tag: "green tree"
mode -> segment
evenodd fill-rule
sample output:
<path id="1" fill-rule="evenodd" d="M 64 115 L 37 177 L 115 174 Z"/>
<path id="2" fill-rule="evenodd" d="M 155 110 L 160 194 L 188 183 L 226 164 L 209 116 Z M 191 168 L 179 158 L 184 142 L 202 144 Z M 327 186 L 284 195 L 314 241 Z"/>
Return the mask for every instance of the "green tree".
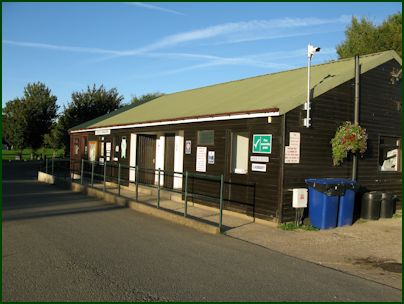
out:
<path id="1" fill-rule="evenodd" d="M 70 128 L 113 111 L 121 107 L 122 107 L 123 96 L 119 94 L 115 88 L 108 90 L 106 90 L 102 84 L 98 89 L 94 84 L 93 87 L 88 86 L 86 91 L 78 92 L 73 92 L 71 96 L 71 101 L 64 110 L 55 127 L 58 130 L 54 132 L 60 137 L 55 141 L 59 141 L 64 147 L 65 151 L 69 151 L 70 143 L 68 131 Z"/>
<path id="2" fill-rule="evenodd" d="M 402 13 L 400 12 L 387 18 L 381 25 L 377 26 L 372 22 L 363 17 L 360 21 L 355 17 L 352 17 L 352 21 L 345 31 L 345 41 L 335 47 L 340 58 L 352 57 L 356 55 L 362 55 L 389 50 L 395 50 L 402 57 Z"/>
<path id="3" fill-rule="evenodd" d="M 6 133 L 5 131 L 6 127 L 5 127 L 8 122 L 8 121 L 7 117 L 4 112 L 2 112 L 2 141 L 3 145 L 5 143 L 9 144 L 6 138 L 7 136 L 6 137 Z"/>
<path id="4" fill-rule="evenodd" d="M 389 49 L 395 50 L 402 58 L 402 14 L 401 12 L 391 16 L 380 25 L 378 29 L 380 34 L 379 33 L 379 38 L 381 41 L 381 49 L 384 50 L 391 50 Z"/>
<path id="5" fill-rule="evenodd" d="M 3 108 L 3 112 L 4 116 L 3 121 L 7 121 L 3 126 L 4 136 L 6 141 L 10 144 L 12 149 L 21 150 L 26 146 L 26 136 L 27 136 L 25 131 L 27 127 L 27 121 L 25 115 L 25 111 L 23 101 L 17 98 L 8 102 L 7 101 L 5 108 Z"/>
<path id="6" fill-rule="evenodd" d="M 147 102 L 162 96 L 165 94 L 163 93 L 158 92 L 154 92 L 152 93 L 148 93 L 143 95 L 139 97 L 135 96 L 132 97 L 131 102 L 133 104 L 139 104 L 139 105 Z"/>
<path id="7" fill-rule="evenodd" d="M 43 137 L 49 130 L 52 126 L 57 116 L 58 107 L 56 103 L 57 97 L 51 94 L 51 90 L 45 86 L 45 84 L 38 82 L 39 83 L 29 84 L 25 87 L 23 100 L 25 105 L 25 113 L 27 121 L 27 127 L 26 131 L 27 137 L 27 143 L 31 148 L 36 149 L 42 146 L 43 142 Z"/>
<path id="8" fill-rule="evenodd" d="M 48 132 L 54 121 L 57 115 L 58 106 L 56 105 L 57 97 L 51 94 L 51 90 L 44 84 L 39 82 L 37 83 L 29 83 L 24 89 L 24 96 L 21 98 L 17 98 L 11 101 L 7 102 L 3 112 L 6 117 L 7 123 L 5 126 L 5 132 L 6 140 L 16 149 L 21 149 L 25 147 L 36 149 L 42 146 L 43 142 L 43 136 Z"/>
<path id="9" fill-rule="evenodd" d="M 44 147 L 53 149 L 54 154 L 55 154 L 56 150 L 63 147 L 62 137 L 63 138 L 62 130 L 60 130 L 60 125 L 56 122 L 52 127 L 49 133 L 45 134 L 44 137 Z"/>

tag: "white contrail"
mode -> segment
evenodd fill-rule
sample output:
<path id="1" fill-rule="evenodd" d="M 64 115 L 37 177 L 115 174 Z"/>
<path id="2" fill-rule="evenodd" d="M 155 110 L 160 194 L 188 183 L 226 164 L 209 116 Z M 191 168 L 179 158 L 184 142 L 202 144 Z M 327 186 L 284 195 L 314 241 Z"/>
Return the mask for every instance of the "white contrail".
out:
<path id="1" fill-rule="evenodd" d="M 125 2 L 125 4 L 131 5 L 143 8 L 160 11 L 164 12 L 169 13 L 180 15 L 186 15 L 182 13 L 175 10 L 165 8 L 150 4 L 141 2 Z"/>

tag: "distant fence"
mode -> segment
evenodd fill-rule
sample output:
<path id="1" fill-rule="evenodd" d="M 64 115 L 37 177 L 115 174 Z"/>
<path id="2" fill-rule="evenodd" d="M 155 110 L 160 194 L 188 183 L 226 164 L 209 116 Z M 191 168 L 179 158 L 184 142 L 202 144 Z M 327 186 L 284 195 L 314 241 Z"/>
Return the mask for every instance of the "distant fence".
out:
<path id="1" fill-rule="evenodd" d="M 21 152 L 13 150 L 2 150 L 2 160 L 6 161 L 17 160 L 43 160 L 47 158 L 51 158 L 53 157 L 58 158 L 62 156 L 63 156 L 63 151 L 58 151 L 54 152 L 50 150 L 45 150 L 44 152 L 40 151 L 28 151 L 24 150 Z"/>

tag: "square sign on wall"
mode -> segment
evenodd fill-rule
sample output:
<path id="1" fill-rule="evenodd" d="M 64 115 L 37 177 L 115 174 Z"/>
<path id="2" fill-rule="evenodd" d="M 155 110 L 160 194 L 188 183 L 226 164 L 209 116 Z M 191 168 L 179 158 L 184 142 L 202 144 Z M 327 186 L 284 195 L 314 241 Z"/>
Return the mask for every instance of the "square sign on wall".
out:
<path id="1" fill-rule="evenodd" d="M 272 138 L 272 134 L 254 134 L 253 137 L 253 147 L 252 152 L 255 153 L 271 154 Z"/>

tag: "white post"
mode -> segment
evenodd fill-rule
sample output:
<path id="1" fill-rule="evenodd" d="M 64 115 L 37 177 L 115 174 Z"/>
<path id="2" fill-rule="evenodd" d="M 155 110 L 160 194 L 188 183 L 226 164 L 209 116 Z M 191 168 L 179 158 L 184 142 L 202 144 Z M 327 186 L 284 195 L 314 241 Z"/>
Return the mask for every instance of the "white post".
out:
<path id="1" fill-rule="evenodd" d="M 179 131 L 177 135 L 175 137 L 175 143 L 174 164 L 174 171 L 177 172 L 183 172 L 183 166 L 184 144 L 184 131 Z M 183 177 L 182 174 L 174 174 L 174 181 L 173 183 L 174 189 L 182 189 L 182 181 Z"/>
<path id="2" fill-rule="evenodd" d="M 310 123 L 310 72 L 311 60 L 311 56 L 308 56 L 308 71 L 307 88 L 307 98 L 306 109 L 307 113 L 305 125 L 308 129 L 309 128 L 311 124 Z"/>
<path id="3" fill-rule="evenodd" d="M 164 165 L 165 141 L 165 136 L 163 135 L 157 135 L 156 146 L 155 171 L 156 169 L 155 176 L 155 184 L 157 184 L 159 180 L 157 175 L 159 175 L 157 171 L 158 169 L 163 170 L 165 169 Z M 163 186 L 164 180 L 164 171 L 159 174 L 161 175 L 160 182 L 160 186 Z"/>
<path id="4" fill-rule="evenodd" d="M 134 167 L 137 165 L 136 160 L 137 138 L 137 134 L 132 133 L 131 135 L 130 142 L 130 153 L 129 157 L 130 161 L 129 164 L 131 167 L 129 170 L 129 178 L 130 182 L 135 182 L 136 178 L 136 170 Z"/>

